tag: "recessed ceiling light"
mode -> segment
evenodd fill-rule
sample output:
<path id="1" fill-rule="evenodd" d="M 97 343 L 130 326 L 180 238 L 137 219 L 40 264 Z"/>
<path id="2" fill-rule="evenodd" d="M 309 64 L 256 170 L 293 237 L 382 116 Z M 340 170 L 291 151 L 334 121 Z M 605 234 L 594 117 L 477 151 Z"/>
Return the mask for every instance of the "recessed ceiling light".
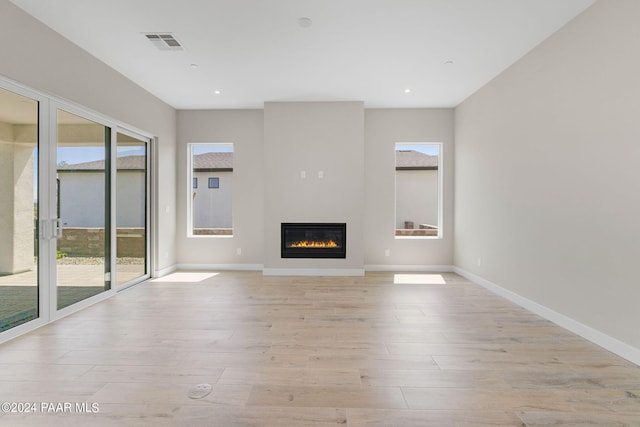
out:
<path id="1" fill-rule="evenodd" d="M 221 91 L 219 90 L 214 90 L 214 94 L 219 95 L 221 94 Z"/>
<path id="2" fill-rule="evenodd" d="M 406 88 L 405 90 L 404 88 L 404 93 L 411 93 L 411 89 L 410 88 Z"/>
<path id="3" fill-rule="evenodd" d="M 311 19 L 307 17 L 299 17 L 297 21 L 298 25 L 302 28 L 307 28 L 311 27 L 313 23 Z"/>

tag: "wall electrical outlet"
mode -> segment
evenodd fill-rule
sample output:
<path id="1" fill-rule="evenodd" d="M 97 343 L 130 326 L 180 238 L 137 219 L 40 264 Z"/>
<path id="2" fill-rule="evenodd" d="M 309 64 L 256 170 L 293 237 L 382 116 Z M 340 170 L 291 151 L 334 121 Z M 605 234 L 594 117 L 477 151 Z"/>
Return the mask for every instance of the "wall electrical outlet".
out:
<path id="1" fill-rule="evenodd" d="M 242 251 L 242 250 L 241 248 L 237 248 L 237 255 L 241 255 Z"/>
<path id="2" fill-rule="evenodd" d="M 390 251 L 389 249 L 385 249 L 385 256 L 388 257 L 390 256 Z"/>

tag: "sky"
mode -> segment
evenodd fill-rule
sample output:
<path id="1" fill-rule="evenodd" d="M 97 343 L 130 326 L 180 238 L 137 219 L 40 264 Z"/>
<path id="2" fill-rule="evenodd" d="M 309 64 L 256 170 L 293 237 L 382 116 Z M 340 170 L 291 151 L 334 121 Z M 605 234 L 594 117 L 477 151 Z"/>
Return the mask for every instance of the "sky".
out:
<path id="1" fill-rule="evenodd" d="M 435 144 L 408 144 L 396 143 L 396 151 L 403 150 L 414 150 L 425 154 L 432 155 L 438 155 L 439 145 Z"/>
<path id="2" fill-rule="evenodd" d="M 233 152 L 233 144 L 229 143 L 224 144 L 220 143 L 221 144 L 192 144 L 192 154 L 196 155 L 213 152 Z"/>

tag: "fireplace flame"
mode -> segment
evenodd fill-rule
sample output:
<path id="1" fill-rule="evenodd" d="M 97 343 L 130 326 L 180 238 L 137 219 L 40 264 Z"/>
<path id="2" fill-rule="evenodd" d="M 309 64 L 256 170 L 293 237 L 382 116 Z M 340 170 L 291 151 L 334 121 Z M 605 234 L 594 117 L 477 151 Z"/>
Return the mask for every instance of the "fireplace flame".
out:
<path id="1" fill-rule="evenodd" d="M 298 241 L 291 243 L 290 247 L 299 248 L 335 248 L 339 246 L 336 242 L 332 240 L 324 241 L 315 241 L 301 240 L 303 241 Z"/>

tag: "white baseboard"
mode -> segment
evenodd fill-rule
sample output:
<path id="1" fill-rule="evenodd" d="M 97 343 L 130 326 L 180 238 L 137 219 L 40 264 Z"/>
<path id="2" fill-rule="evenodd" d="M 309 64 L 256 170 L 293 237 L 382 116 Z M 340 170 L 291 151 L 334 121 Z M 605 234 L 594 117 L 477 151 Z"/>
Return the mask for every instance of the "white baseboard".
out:
<path id="1" fill-rule="evenodd" d="M 218 270 L 229 271 L 259 271 L 263 270 L 263 264 L 177 264 L 177 270 L 204 271 L 214 271 Z"/>
<path id="2" fill-rule="evenodd" d="M 266 268 L 261 264 L 178 264 L 171 267 L 173 269 L 162 275 L 165 275 L 177 270 L 189 270 L 212 271 L 216 270 L 231 271 L 262 271 L 265 276 L 271 276 L 363 276 L 366 271 L 379 272 L 430 272 L 437 273 L 454 272 L 454 267 L 450 265 L 374 265 L 365 265 L 363 269 L 320 268 Z"/>
<path id="3" fill-rule="evenodd" d="M 398 273 L 403 272 L 414 272 L 439 273 L 454 272 L 454 267 L 450 265 L 365 265 L 365 271 L 376 272 L 394 272 Z"/>
<path id="4" fill-rule="evenodd" d="M 453 271 L 473 282 L 548 320 L 578 335 L 635 364 L 640 366 L 640 350 L 621 341 L 564 315 L 493 283 L 481 277 L 457 267 L 454 267 Z"/>
<path id="5" fill-rule="evenodd" d="M 177 264 L 174 264 L 169 266 L 162 269 L 156 270 L 152 273 L 152 278 L 158 278 L 174 272 L 175 272 L 177 268 Z"/>
<path id="6" fill-rule="evenodd" d="M 311 268 L 263 268 L 263 275 L 268 276 L 364 276 L 364 269 L 340 269 L 318 268 L 315 269 Z"/>

